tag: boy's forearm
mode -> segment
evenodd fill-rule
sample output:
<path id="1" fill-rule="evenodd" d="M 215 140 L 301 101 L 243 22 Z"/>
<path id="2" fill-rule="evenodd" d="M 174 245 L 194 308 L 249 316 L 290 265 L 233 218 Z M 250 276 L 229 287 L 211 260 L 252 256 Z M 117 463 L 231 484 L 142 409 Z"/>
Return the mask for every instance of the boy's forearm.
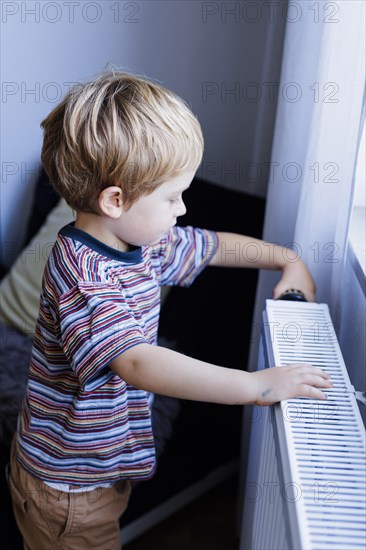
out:
<path id="1" fill-rule="evenodd" d="M 251 237 L 233 233 L 218 232 L 219 246 L 217 251 L 211 260 L 209 264 L 213 266 L 255 268 L 259 269 L 280 270 L 282 271 L 281 279 L 274 289 L 273 294 L 275 300 L 285 291 L 291 288 L 295 288 L 302 291 L 307 301 L 315 301 L 315 283 L 307 267 L 300 257 L 291 249 Z"/>
<path id="2" fill-rule="evenodd" d="M 219 243 L 218 250 L 210 262 L 211 266 L 239 267 L 263 269 L 280 270 L 284 269 L 287 265 L 297 260 L 297 255 L 290 249 L 247 236 L 235 233 L 217 232 Z"/>
<path id="3" fill-rule="evenodd" d="M 149 392 L 185 399 L 224 404 L 240 404 L 255 403 L 258 390 L 256 380 L 251 374 L 240 370 L 221 367 L 195 359 L 169 349 L 145 344 L 141 344 L 125 352 L 111 363 L 111 368 L 125 381 L 130 385 Z"/>

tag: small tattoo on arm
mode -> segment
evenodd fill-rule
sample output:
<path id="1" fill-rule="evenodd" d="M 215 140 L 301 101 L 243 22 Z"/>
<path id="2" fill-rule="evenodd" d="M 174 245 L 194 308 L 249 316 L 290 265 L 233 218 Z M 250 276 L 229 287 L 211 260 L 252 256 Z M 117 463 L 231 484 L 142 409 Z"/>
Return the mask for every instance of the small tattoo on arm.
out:
<path id="1" fill-rule="evenodd" d="M 273 388 L 269 388 L 269 389 L 262 392 L 262 397 L 266 397 L 271 393 L 272 389 Z"/>

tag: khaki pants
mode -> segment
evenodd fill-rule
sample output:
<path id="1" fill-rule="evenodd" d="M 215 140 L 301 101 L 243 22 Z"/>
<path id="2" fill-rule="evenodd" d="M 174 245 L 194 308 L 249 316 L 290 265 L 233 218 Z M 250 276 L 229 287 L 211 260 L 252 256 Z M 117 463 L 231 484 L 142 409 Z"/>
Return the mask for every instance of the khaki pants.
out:
<path id="1" fill-rule="evenodd" d="M 87 492 L 69 493 L 55 490 L 27 472 L 21 467 L 15 458 L 15 442 L 13 438 L 8 476 L 8 482 L 13 504 L 13 508 L 18 527 L 23 537 L 25 550 L 121 550 L 119 518 L 126 509 L 131 489 L 131 485 L 129 481 L 116 482 L 111 488 L 102 488 Z"/>

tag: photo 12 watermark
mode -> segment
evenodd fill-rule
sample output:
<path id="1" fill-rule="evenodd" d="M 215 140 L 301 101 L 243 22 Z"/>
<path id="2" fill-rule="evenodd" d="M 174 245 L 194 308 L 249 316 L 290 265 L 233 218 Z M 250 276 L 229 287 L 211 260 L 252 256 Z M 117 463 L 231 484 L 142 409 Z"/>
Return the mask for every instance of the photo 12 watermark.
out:
<path id="1" fill-rule="evenodd" d="M 306 496 L 307 500 L 311 500 L 314 503 L 320 503 L 332 505 L 339 502 L 339 486 L 336 482 L 332 481 L 322 483 L 316 482 L 312 483 L 309 487 L 302 487 L 300 483 L 292 481 L 287 483 L 281 483 L 277 481 L 268 480 L 261 483 L 253 482 L 246 483 L 244 489 L 244 501 L 250 503 L 265 502 L 269 504 L 274 504 L 280 500 L 286 503 L 296 503 Z"/>
<path id="2" fill-rule="evenodd" d="M 24 104 L 27 103 L 39 103 L 43 102 L 51 104 L 56 104 L 78 83 L 74 82 L 61 82 L 52 81 L 46 82 L 34 81 L 30 82 L 22 81 L 3 81 L 1 85 L 1 103 L 12 103 L 16 101 Z"/>
<path id="3" fill-rule="evenodd" d="M 203 104 L 210 103 L 252 103 L 265 102 L 271 104 L 277 103 L 278 99 L 290 103 L 297 103 L 303 99 L 308 99 L 316 103 L 338 103 L 340 89 L 337 82 L 311 82 L 306 86 L 303 84 L 293 81 L 289 82 L 269 81 L 261 82 L 251 81 L 247 82 L 235 81 L 203 81 L 201 87 L 201 96 Z"/>
<path id="4" fill-rule="evenodd" d="M 334 184 L 339 183 L 338 175 L 340 167 L 337 162 L 331 160 L 320 163 L 316 161 L 303 168 L 297 161 L 289 161 L 285 163 L 272 160 L 267 162 L 217 161 L 211 161 L 205 158 L 197 170 L 197 176 L 204 180 L 210 181 L 214 180 L 222 184 L 243 185 L 255 185 L 261 183 L 270 184 L 277 182 L 293 184 L 301 182 L 306 178 L 307 182 L 315 183 Z"/>
<path id="5" fill-rule="evenodd" d="M 272 1 L 255 0 L 247 2 L 235 1 L 206 1 L 202 2 L 201 16 L 202 23 L 208 24 L 218 22 L 225 24 L 237 24 L 244 23 L 253 24 L 261 22 L 276 23 L 281 19 L 290 24 L 295 24 L 301 21 L 305 17 L 310 17 L 314 23 L 321 23 L 334 24 L 339 22 L 340 12 L 340 1 L 334 1 L 325 2 L 317 1 L 295 1 L 289 0 L 288 2 L 278 1 Z"/>
<path id="6" fill-rule="evenodd" d="M 330 400 L 322 401 L 316 401 L 309 399 L 302 398 L 302 400 L 297 402 L 293 400 L 283 402 L 281 408 L 282 417 L 283 421 L 289 424 L 299 424 L 303 422 L 314 424 L 326 425 L 330 423 L 334 424 L 338 424 L 341 411 L 339 403 Z M 248 424 L 261 424 L 266 423 L 266 429 L 271 430 L 273 425 L 273 419 L 266 413 L 266 409 L 262 406 L 257 405 L 252 407 L 247 406 L 243 408 L 243 420 Z"/>
<path id="7" fill-rule="evenodd" d="M 216 253 L 219 257 L 221 262 L 233 265 L 257 264 L 264 259 L 273 263 L 276 257 L 287 263 L 296 263 L 302 260 L 303 257 L 315 264 L 321 263 L 326 264 L 334 264 L 340 262 L 339 254 L 340 248 L 336 242 L 329 242 L 321 243 L 318 241 L 312 242 L 305 247 L 294 241 L 288 242 L 283 245 L 271 242 L 258 242 L 254 240 L 245 243 L 238 241 L 233 243 L 229 246 L 224 242 L 220 243 Z M 206 252 L 207 258 L 211 256 L 212 248 Z"/>
<path id="8" fill-rule="evenodd" d="M 15 179 L 22 183 L 26 183 L 30 177 L 32 179 L 39 179 L 42 169 L 42 165 L 39 161 L 31 163 L 27 162 L 7 161 L 3 161 L 1 164 L 1 183 L 4 184 L 13 183 Z"/>
<path id="9" fill-rule="evenodd" d="M 3 24 L 9 23 L 15 21 L 27 24 L 35 23 L 37 24 L 44 23 L 52 25 L 59 23 L 69 23 L 71 24 L 83 22 L 87 24 L 94 25 L 102 21 L 119 24 L 135 24 L 140 22 L 140 14 L 141 4 L 137 1 L 128 1 L 116 0 L 114 1 L 101 1 L 97 2 L 93 1 L 5 1 L 1 3 L 1 16 Z"/>

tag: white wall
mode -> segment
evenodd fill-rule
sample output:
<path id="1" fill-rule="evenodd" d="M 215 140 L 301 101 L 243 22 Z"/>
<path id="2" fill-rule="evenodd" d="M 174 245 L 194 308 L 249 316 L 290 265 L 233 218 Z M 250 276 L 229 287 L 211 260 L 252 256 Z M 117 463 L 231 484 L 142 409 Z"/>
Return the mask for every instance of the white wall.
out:
<path id="1" fill-rule="evenodd" d="M 279 9 L 262 0 L 254 2 L 207 2 L 195 0 L 108 1 L 81 1 L 2 1 L 2 35 L 1 218 L 2 262 L 8 266 L 18 254 L 30 208 L 33 188 L 37 175 L 42 137 L 40 122 L 68 90 L 70 83 L 90 77 L 102 70 L 110 63 L 121 69 L 145 74 L 179 93 L 189 104 L 201 122 L 206 140 L 204 160 L 197 175 L 210 182 L 262 196 L 266 194 L 267 168 L 265 163 L 269 161 L 276 101 L 270 95 L 271 83 L 279 80 L 282 41 L 285 18 Z"/>

